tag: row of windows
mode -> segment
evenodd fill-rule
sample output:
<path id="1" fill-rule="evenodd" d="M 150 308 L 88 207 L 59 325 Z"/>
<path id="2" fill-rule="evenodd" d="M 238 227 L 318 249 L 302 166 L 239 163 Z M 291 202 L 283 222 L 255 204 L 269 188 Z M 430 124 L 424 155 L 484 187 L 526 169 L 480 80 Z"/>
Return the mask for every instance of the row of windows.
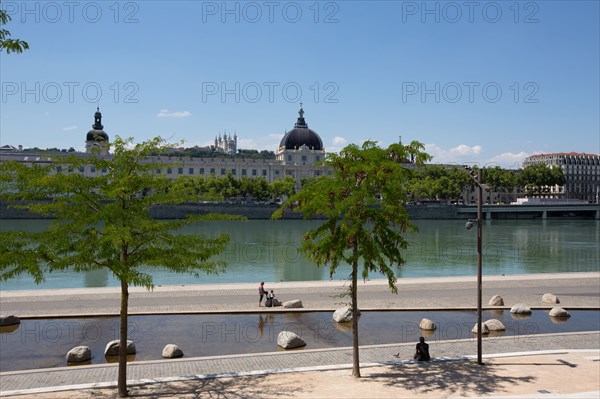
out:
<path id="1" fill-rule="evenodd" d="M 293 155 L 288 155 L 286 160 L 290 162 L 293 161 Z M 302 155 L 301 157 L 301 161 L 304 162 L 308 161 L 307 160 L 307 156 L 306 155 Z M 315 158 L 316 161 L 320 161 L 320 157 L 318 154 Z"/>
<path id="2" fill-rule="evenodd" d="M 247 176 L 249 175 L 254 176 L 258 176 L 258 169 L 253 169 L 250 171 L 246 169 L 241 169 L 241 176 Z M 209 174 L 215 175 L 218 168 L 207 168 L 205 171 L 205 168 L 199 168 L 197 174 L 204 175 L 207 170 Z M 230 173 L 234 176 L 237 175 L 237 169 L 233 168 L 229 170 L 225 168 L 220 168 L 220 175 L 224 176 Z M 187 175 L 194 175 L 196 170 L 192 167 L 187 169 Z M 177 170 L 177 174 L 182 175 L 184 174 L 184 168 L 180 166 Z M 267 169 L 261 169 L 261 175 L 265 177 L 269 174 Z M 165 173 L 169 175 L 173 173 L 173 168 L 167 168 Z M 156 174 L 160 174 L 164 171 L 158 167 L 155 171 Z M 275 175 L 279 175 L 279 170 L 275 170 Z M 251 172 L 251 174 L 248 173 Z"/>

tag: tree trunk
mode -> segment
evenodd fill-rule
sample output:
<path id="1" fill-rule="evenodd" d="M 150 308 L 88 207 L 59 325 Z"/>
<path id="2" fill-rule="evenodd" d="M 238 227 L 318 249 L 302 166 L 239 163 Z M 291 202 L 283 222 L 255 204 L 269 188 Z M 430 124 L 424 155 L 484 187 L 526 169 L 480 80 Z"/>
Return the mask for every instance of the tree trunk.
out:
<path id="1" fill-rule="evenodd" d="M 359 343 L 358 320 L 357 290 L 357 274 L 358 264 L 355 260 L 352 267 L 352 281 L 351 290 L 352 312 L 352 330 L 353 352 L 353 363 L 352 376 L 356 378 L 361 378 L 359 360 Z"/>
<path id="2" fill-rule="evenodd" d="M 125 281 L 121 281 L 121 298 L 120 321 L 120 331 L 119 354 L 118 377 L 118 393 L 119 397 L 128 397 L 127 384 L 127 341 L 128 319 L 128 285 Z"/>

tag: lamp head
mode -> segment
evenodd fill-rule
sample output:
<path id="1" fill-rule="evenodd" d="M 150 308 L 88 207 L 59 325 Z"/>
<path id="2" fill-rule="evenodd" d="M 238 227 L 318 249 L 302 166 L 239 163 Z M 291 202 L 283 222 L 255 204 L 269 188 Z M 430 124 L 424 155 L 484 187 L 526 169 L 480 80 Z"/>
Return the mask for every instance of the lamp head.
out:
<path id="1" fill-rule="evenodd" d="M 471 230 L 473 226 L 473 222 L 472 220 L 468 220 L 465 225 L 465 227 L 467 230 Z"/>

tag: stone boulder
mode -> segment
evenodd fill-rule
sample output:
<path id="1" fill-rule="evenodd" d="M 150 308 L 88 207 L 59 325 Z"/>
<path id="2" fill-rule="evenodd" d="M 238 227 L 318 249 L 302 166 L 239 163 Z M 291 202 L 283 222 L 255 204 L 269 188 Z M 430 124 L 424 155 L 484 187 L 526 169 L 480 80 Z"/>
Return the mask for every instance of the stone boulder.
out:
<path id="1" fill-rule="evenodd" d="M 485 326 L 487 327 L 489 331 L 505 331 L 506 329 L 504 325 L 500 320 L 496 319 L 489 319 L 484 322 Z"/>
<path id="2" fill-rule="evenodd" d="M 504 306 L 504 302 L 502 297 L 499 295 L 495 295 L 490 299 L 489 304 L 491 306 Z"/>
<path id="3" fill-rule="evenodd" d="M 344 307 L 336 310 L 333 314 L 333 321 L 337 322 L 338 323 L 343 323 L 352 321 L 353 314 L 352 313 L 352 308 L 348 306 Z"/>
<path id="4" fill-rule="evenodd" d="M 178 358 L 183 357 L 183 353 L 182 351 L 177 345 L 173 344 L 167 344 L 163 349 L 162 353 L 162 357 L 165 358 Z"/>
<path id="5" fill-rule="evenodd" d="M 568 311 L 563 308 L 559 307 L 555 307 L 551 309 L 549 313 L 549 316 L 553 317 L 566 318 L 570 317 L 570 315 Z"/>
<path id="6" fill-rule="evenodd" d="M 561 302 L 560 301 L 556 295 L 551 293 L 547 293 L 542 296 L 542 302 L 547 303 L 553 304 L 557 304 Z"/>
<path id="7" fill-rule="evenodd" d="M 91 349 L 87 346 L 78 346 L 73 348 L 67 352 L 66 357 L 67 362 L 83 362 L 91 360 Z"/>
<path id="8" fill-rule="evenodd" d="M 119 341 L 121 340 L 113 340 L 108 343 L 105 348 L 105 353 L 104 351 L 105 356 L 118 356 L 119 354 Z M 136 349 L 134 344 L 132 340 L 127 340 L 127 342 L 126 351 L 127 355 L 135 354 L 136 353 Z"/>
<path id="9" fill-rule="evenodd" d="M 306 346 L 306 343 L 301 337 L 294 333 L 289 331 L 282 331 L 278 334 L 277 341 L 277 345 L 285 349 L 291 349 Z"/>
<path id="10" fill-rule="evenodd" d="M 511 309 L 510 308 L 510 313 L 515 314 L 531 314 L 531 310 L 527 305 L 520 303 L 513 305 Z"/>
<path id="11" fill-rule="evenodd" d="M 485 322 L 482 322 L 482 334 L 489 334 L 489 329 Z M 477 334 L 478 330 L 478 323 L 475 323 L 475 324 L 472 330 L 472 333 Z"/>
<path id="12" fill-rule="evenodd" d="M 13 325 L 20 324 L 20 320 L 17 316 L 13 315 L 10 315 L 6 316 L 0 316 L 0 327 Z"/>
<path id="13" fill-rule="evenodd" d="M 423 318 L 420 323 L 419 325 L 420 329 L 427 330 L 435 330 L 437 327 L 434 322 L 426 318 Z"/>
<path id="14" fill-rule="evenodd" d="M 296 300 L 292 300 L 284 302 L 282 304 L 284 308 L 303 308 L 302 301 L 297 299 Z"/>

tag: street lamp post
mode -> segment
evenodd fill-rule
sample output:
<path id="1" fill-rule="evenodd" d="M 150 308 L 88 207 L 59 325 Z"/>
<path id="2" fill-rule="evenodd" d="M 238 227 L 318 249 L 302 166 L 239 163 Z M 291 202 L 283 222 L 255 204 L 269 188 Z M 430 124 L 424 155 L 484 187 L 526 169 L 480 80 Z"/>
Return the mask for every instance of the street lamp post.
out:
<path id="1" fill-rule="evenodd" d="M 477 363 L 481 365 L 483 364 L 482 359 L 482 232 L 483 214 L 482 210 L 483 206 L 483 196 L 484 184 L 482 184 L 482 169 L 478 168 L 476 177 L 469 173 L 469 176 L 473 179 L 477 186 L 477 224 Z M 467 230 L 471 230 L 474 220 L 468 220 L 466 226 Z"/>
<path id="2" fill-rule="evenodd" d="M 478 325 L 477 332 L 477 361 L 481 366 L 482 362 L 482 206 L 483 198 L 482 175 L 482 169 L 478 167 L 477 180 L 478 191 L 477 214 L 477 250 L 478 256 L 477 279 L 477 321 Z"/>

